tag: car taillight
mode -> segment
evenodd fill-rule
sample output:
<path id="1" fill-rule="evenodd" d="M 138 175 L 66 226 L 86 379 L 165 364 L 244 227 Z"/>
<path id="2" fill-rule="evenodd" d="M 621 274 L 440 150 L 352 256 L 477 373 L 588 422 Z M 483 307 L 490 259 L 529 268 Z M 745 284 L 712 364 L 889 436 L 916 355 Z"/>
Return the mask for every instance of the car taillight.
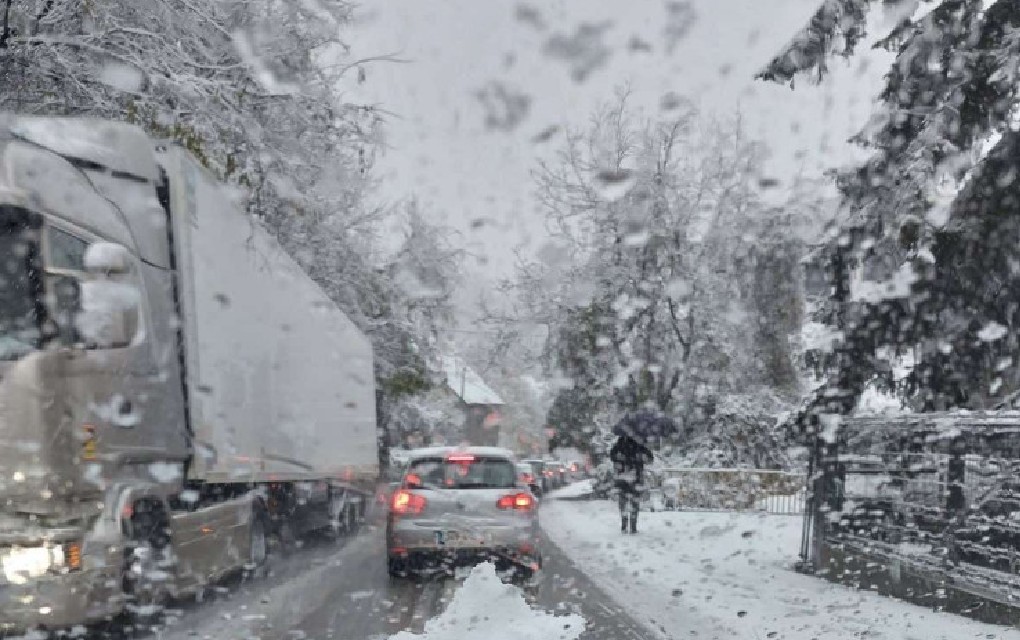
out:
<path id="1" fill-rule="evenodd" d="M 423 512 L 426 506 L 426 499 L 422 496 L 406 490 L 397 490 L 392 497 L 390 507 L 393 514 L 419 514 Z"/>
<path id="2" fill-rule="evenodd" d="M 534 505 L 534 499 L 529 493 L 520 493 L 502 496 L 497 502 L 497 507 L 501 509 L 530 510 Z"/>
<path id="3" fill-rule="evenodd" d="M 572 464 L 570 469 L 571 469 L 572 472 L 576 472 L 578 469 L 577 465 L 576 464 Z"/>

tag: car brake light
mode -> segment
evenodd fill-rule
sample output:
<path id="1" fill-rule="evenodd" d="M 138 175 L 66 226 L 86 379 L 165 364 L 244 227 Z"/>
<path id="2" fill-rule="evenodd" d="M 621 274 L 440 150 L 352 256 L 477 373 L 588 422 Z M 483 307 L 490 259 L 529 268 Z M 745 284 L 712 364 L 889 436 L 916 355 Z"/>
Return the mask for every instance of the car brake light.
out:
<path id="1" fill-rule="evenodd" d="M 572 464 L 574 465 L 571 465 L 571 471 L 576 472 L 578 468 L 576 464 Z"/>
<path id="2" fill-rule="evenodd" d="M 422 482 L 420 477 L 416 474 L 412 473 L 408 473 L 405 479 L 405 483 L 409 486 L 421 486 Z"/>
<path id="3" fill-rule="evenodd" d="M 423 512 L 427 502 L 424 497 L 406 490 L 399 490 L 393 494 L 391 502 L 391 512 L 397 514 L 419 514 Z"/>
<path id="4" fill-rule="evenodd" d="M 530 510 L 534 505 L 534 499 L 529 493 L 520 493 L 502 496 L 497 502 L 497 507 L 501 509 Z"/>
<path id="5" fill-rule="evenodd" d="M 447 461 L 452 462 L 474 462 L 476 459 L 474 455 L 470 454 L 452 454 L 447 457 Z"/>

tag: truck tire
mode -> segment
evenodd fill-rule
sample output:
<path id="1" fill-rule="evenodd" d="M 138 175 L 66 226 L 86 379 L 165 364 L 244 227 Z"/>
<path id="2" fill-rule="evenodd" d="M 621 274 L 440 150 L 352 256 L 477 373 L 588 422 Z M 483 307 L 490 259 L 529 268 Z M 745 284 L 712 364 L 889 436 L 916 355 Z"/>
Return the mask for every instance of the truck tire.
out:
<path id="1" fill-rule="evenodd" d="M 339 492 L 335 494 L 331 494 L 328 507 L 328 511 L 329 525 L 326 531 L 327 536 L 334 541 L 338 541 L 344 537 L 349 531 L 349 523 L 347 513 L 349 509 L 349 505 L 346 492 Z"/>
<path id="2" fill-rule="evenodd" d="M 346 530 L 349 535 L 353 535 L 356 531 L 358 526 L 359 518 L 358 514 L 359 510 L 357 504 L 349 502 L 346 511 Z"/>
<path id="3" fill-rule="evenodd" d="M 269 558 L 268 519 L 263 509 L 256 508 L 252 520 L 250 534 L 249 556 L 245 572 L 247 577 L 260 577 L 265 574 Z"/>
<path id="4" fill-rule="evenodd" d="M 290 518 L 286 517 L 277 521 L 276 534 L 277 548 L 282 555 L 289 555 L 298 549 L 298 537 Z"/>
<path id="5" fill-rule="evenodd" d="M 387 563 L 387 568 L 388 574 L 391 579 L 400 579 L 409 577 L 408 569 L 406 561 L 404 559 L 394 556 L 388 556 Z"/>

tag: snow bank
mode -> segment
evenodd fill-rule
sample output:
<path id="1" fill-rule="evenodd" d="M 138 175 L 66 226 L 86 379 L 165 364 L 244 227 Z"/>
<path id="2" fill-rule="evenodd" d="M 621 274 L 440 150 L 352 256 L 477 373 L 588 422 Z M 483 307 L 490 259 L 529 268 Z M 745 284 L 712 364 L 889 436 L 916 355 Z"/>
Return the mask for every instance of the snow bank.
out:
<path id="1" fill-rule="evenodd" d="M 548 497 L 553 499 L 566 498 L 577 498 L 593 493 L 594 479 L 585 479 L 571 484 L 559 489 L 549 492 Z"/>
<path id="2" fill-rule="evenodd" d="M 503 583 L 496 573 L 493 563 L 485 563 L 475 567 L 454 595 L 450 604 L 442 614 L 426 622 L 423 635 L 405 631 L 389 636 L 391 640 L 576 640 L 585 628 L 585 619 L 579 615 L 556 616 L 530 607 L 517 587 Z"/>
<path id="3" fill-rule="evenodd" d="M 609 502 L 551 501 L 544 505 L 541 521 L 551 540 L 640 622 L 665 638 L 754 638 L 782 640 L 842 640 L 862 637 L 893 640 L 960 640 L 965 638 L 1020 639 L 1020 631 L 933 611 L 865 591 L 860 591 L 794 572 L 791 568 L 799 548 L 802 519 L 795 516 L 758 514 L 670 512 L 641 513 L 638 535 L 621 534 L 616 506 Z"/>

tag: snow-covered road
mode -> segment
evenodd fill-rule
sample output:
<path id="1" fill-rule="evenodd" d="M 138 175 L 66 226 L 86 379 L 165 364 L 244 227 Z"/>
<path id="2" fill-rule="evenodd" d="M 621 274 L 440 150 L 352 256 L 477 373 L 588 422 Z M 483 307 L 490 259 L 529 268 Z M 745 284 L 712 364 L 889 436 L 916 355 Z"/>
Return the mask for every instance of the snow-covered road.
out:
<path id="1" fill-rule="evenodd" d="M 433 630 L 444 628 L 449 632 L 453 613 L 474 607 L 483 621 L 497 607 L 517 607 L 516 602 L 483 580 L 467 591 L 482 587 L 478 592 L 457 597 L 465 588 L 458 579 L 393 580 L 386 574 L 384 528 L 378 513 L 354 537 L 338 546 L 320 542 L 273 561 L 274 575 L 268 578 L 227 584 L 213 590 L 214 602 L 184 605 L 181 617 L 151 637 L 160 640 L 293 640 L 299 638 L 323 640 L 361 640 L 382 638 L 399 633 L 422 633 L 431 619 Z M 533 614 L 519 615 L 532 631 L 543 628 L 544 611 L 562 617 L 562 625 L 583 616 L 586 624 L 580 640 L 647 640 L 655 636 L 634 620 L 555 546 L 543 543 L 544 575 Z M 484 627 L 465 619 L 461 624 L 468 639 L 491 637 Z M 457 609 L 443 618 L 447 608 Z"/>
<path id="2" fill-rule="evenodd" d="M 542 524 L 548 535 L 570 559 L 642 623 L 666 638 L 804 640 L 841 640 L 860 638 L 899 640 L 963 640 L 968 638 L 1020 640 L 1020 631 L 977 622 L 795 573 L 792 568 L 800 542 L 801 518 L 793 516 L 757 514 L 677 512 L 642 513 L 638 535 L 621 534 L 616 506 L 609 501 L 569 501 L 551 498 L 542 506 Z"/>

